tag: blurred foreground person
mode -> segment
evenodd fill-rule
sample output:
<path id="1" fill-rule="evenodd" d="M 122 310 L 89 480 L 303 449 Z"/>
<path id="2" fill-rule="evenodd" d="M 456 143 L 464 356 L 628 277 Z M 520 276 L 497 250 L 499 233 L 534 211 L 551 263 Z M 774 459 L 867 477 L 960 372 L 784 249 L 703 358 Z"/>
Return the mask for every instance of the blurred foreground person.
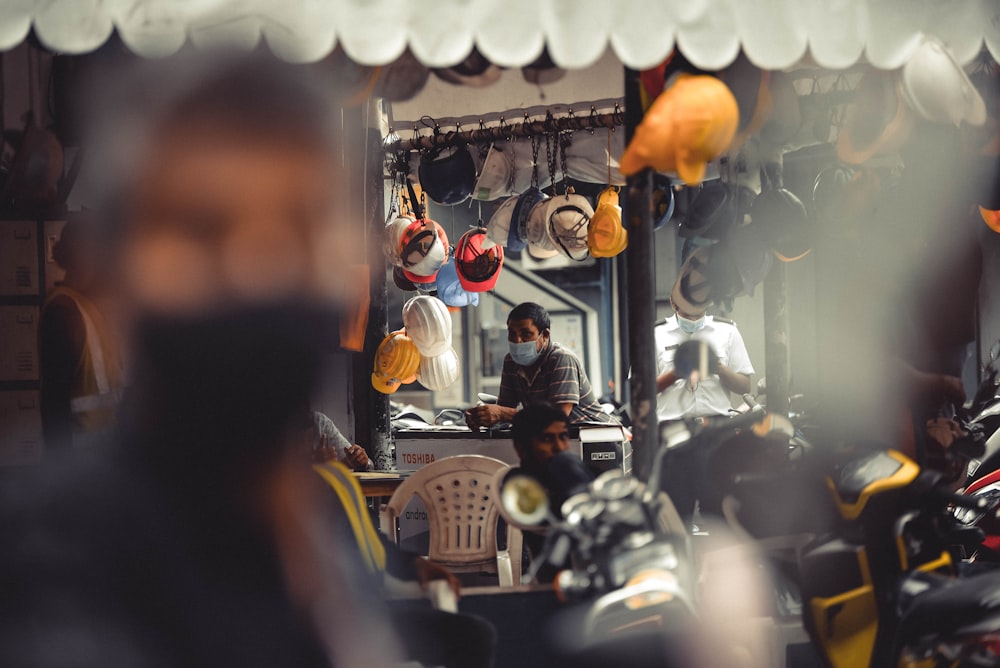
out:
<path id="1" fill-rule="evenodd" d="M 330 90 L 302 69 L 263 58 L 202 57 L 200 61 L 147 62 L 114 77 L 121 90 L 95 91 L 91 99 L 102 100 L 90 156 L 101 169 L 102 261 L 114 272 L 135 363 L 134 382 L 122 406 L 119 433 L 108 456 L 73 452 L 39 477 L 5 493 L 0 513 L 0 618 L 0 665 L 23 666 L 379 666 L 391 664 L 395 638 L 370 604 L 362 568 L 336 539 L 313 472 L 303 465 L 294 429 L 321 366 L 324 343 L 332 338 L 344 283 L 338 272 L 361 254 L 338 208 L 339 152 Z"/>
<path id="2" fill-rule="evenodd" d="M 96 258 L 91 220 L 73 220 L 66 224 L 52 252 L 57 265 L 65 271 L 65 276 L 47 296 L 39 321 L 39 352 L 41 367 L 41 404 L 43 433 L 47 450 L 53 451 L 72 446 L 86 446 L 106 439 L 114 424 L 116 410 L 124 383 L 120 344 L 112 321 L 101 307 L 107 288 Z"/>

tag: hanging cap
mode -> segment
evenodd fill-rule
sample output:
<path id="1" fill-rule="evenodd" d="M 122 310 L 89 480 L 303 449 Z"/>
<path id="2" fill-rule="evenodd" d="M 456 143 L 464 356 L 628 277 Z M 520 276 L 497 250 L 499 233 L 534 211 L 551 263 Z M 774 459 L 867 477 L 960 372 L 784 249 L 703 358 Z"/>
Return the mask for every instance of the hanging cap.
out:
<path id="1" fill-rule="evenodd" d="M 479 292 L 467 292 L 462 286 L 457 271 L 457 262 L 452 262 L 445 265 L 439 270 L 437 278 L 437 295 L 447 306 L 458 308 L 469 306 L 479 306 Z"/>
<path id="2" fill-rule="evenodd" d="M 413 341 L 422 356 L 432 356 L 440 354 L 451 346 L 452 330 L 452 321 L 446 306 L 439 298 L 423 295 L 418 295 L 410 299 L 403 305 L 402 312 L 404 325 L 407 333 Z"/>
<path id="3" fill-rule="evenodd" d="M 589 223 L 587 235 L 587 243 L 590 254 L 595 257 L 612 257 L 619 254 L 627 247 L 628 239 L 628 234 L 622 225 L 621 210 L 617 190 L 611 186 L 600 193 L 596 209 Z"/>
<path id="4" fill-rule="evenodd" d="M 495 145 L 491 145 L 476 181 L 472 196 L 475 200 L 490 201 L 498 199 L 513 192 L 514 167 L 511 155 L 499 149 Z"/>
<path id="5" fill-rule="evenodd" d="M 620 161 L 620 171 L 627 177 L 646 167 L 651 167 L 659 171 L 674 171 L 689 185 L 700 183 L 704 176 L 706 163 L 716 157 L 730 145 L 737 129 L 739 114 L 737 102 L 725 84 L 713 76 L 681 73 L 669 88 L 655 100 L 634 134 Z"/>
<path id="6" fill-rule="evenodd" d="M 922 35 L 920 44 L 901 70 L 901 89 L 902 97 L 910 108 L 925 120 L 938 123 L 946 123 L 959 126 L 963 123 L 975 126 L 982 126 L 986 120 L 986 107 L 983 99 L 962 68 L 948 49 L 936 38 Z"/>
<path id="7" fill-rule="evenodd" d="M 763 192 L 755 199 L 750 211 L 751 219 L 765 241 L 772 249 L 776 257 L 785 262 L 791 262 L 805 257 L 811 250 L 813 241 L 814 231 L 804 206 L 797 196 L 787 189 L 779 188 Z"/>
<path id="8" fill-rule="evenodd" d="M 404 276 L 414 283 L 432 283 L 438 270 L 447 260 L 449 251 L 448 239 L 442 227 L 434 221 L 426 218 L 411 222 L 401 237 L 400 258 Z"/>
<path id="9" fill-rule="evenodd" d="M 556 256 L 558 252 L 549 234 L 547 215 L 549 197 L 539 201 L 533 206 L 528 214 L 527 225 L 527 232 L 528 252 L 533 258 L 541 260 Z"/>
<path id="10" fill-rule="evenodd" d="M 486 231 L 482 228 L 476 228 L 468 231 L 461 237 L 456 247 L 455 261 L 459 280 L 463 288 L 469 292 L 484 292 L 493 289 L 498 279 L 503 262 L 503 246 L 495 245 L 487 250 L 483 248 L 482 243 L 486 236 Z"/>
<path id="11" fill-rule="evenodd" d="M 515 195 L 507 198 L 496 208 L 487 225 L 487 238 L 483 240 L 482 245 L 483 249 L 490 248 L 494 245 L 508 246 L 510 237 L 513 233 L 512 226 L 512 217 L 520 196 Z"/>
<path id="12" fill-rule="evenodd" d="M 472 156 L 465 144 L 459 144 L 449 149 L 445 148 L 432 150 L 421 155 L 418 171 L 419 182 L 423 190 L 433 201 L 443 205 L 456 205 L 468 199 L 474 190 L 476 179 L 476 171 Z"/>
<path id="13" fill-rule="evenodd" d="M 528 229 L 528 224 L 531 212 L 536 205 L 549 197 L 536 187 L 531 187 L 519 196 L 512 214 L 512 219 L 507 248 L 511 251 L 519 251 L 525 248 L 529 240 Z"/>
<path id="14" fill-rule="evenodd" d="M 653 179 L 652 199 L 654 216 L 654 231 L 663 228 L 672 217 L 675 209 L 675 194 L 670 179 L 659 172 L 654 172 Z"/>
<path id="15" fill-rule="evenodd" d="M 738 217 L 735 194 L 732 188 L 718 180 L 714 180 L 705 183 L 695 196 L 679 228 L 679 235 L 686 238 L 722 239 Z"/>
<path id="16" fill-rule="evenodd" d="M 460 368 L 458 355 L 453 348 L 449 348 L 437 356 L 422 356 L 417 371 L 417 380 L 426 388 L 433 391 L 439 391 L 449 388 L 459 377 Z"/>
<path id="17" fill-rule="evenodd" d="M 411 378 L 416 374 L 420 360 L 420 355 L 412 339 L 402 332 L 393 332 L 386 336 L 379 345 L 376 352 L 372 377 L 372 384 L 375 389 L 385 394 L 390 394 L 396 391 L 403 382 L 412 382 Z"/>

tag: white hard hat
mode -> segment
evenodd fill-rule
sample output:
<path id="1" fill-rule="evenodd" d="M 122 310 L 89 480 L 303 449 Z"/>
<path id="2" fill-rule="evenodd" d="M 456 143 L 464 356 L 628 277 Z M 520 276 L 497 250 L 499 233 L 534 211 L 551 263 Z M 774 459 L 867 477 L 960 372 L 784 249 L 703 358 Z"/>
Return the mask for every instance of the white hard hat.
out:
<path id="1" fill-rule="evenodd" d="M 923 36 L 921 43 L 902 69 L 901 78 L 902 95 L 909 107 L 927 121 L 952 124 L 958 126 L 964 123 L 980 127 L 986 120 L 986 110 L 984 101 L 964 71 L 947 48 L 934 37 Z"/>
<path id="2" fill-rule="evenodd" d="M 579 261 L 584 259 L 590 254 L 587 242 L 589 222 L 594 213 L 592 206 L 586 198 L 575 193 L 571 189 L 564 195 L 558 195 L 549 199 L 546 203 L 545 218 L 549 237 L 557 249 L 570 259 Z"/>
<path id="3" fill-rule="evenodd" d="M 526 230 L 529 254 L 536 259 L 547 259 L 555 256 L 559 253 L 549 234 L 548 227 L 548 200 L 543 200 L 536 203 L 529 212 Z"/>
<path id="4" fill-rule="evenodd" d="M 442 354 L 452 346 L 452 324 L 451 317 L 446 305 L 438 298 L 425 295 L 418 295 L 408 300 L 404 305 L 402 311 L 404 326 L 407 334 L 413 341 L 422 356 L 433 357 Z"/>
<path id="5" fill-rule="evenodd" d="M 509 238 L 513 212 L 520 195 L 514 195 L 504 200 L 492 215 L 487 225 L 487 236 L 482 243 L 482 248 L 487 249 L 499 244 L 499 245 L 507 247 Z"/>
<path id="6" fill-rule="evenodd" d="M 385 225 L 383 243 L 383 251 L 387 260 L 393 265 L 401 265 L 400 252 L 402 235 L 403 236 L 409 226 L 415 219 L 409 216 L 399 216 Z"/>
<path id="7" fill-rule="evenodd" d="M 458 379 L 460 374 L 459 359 L 455 350 L 450 347 L 445 352 L 435 356 L 422 356 L 417 371 L 417 379 L 425 387 L 433 391 L 439 391 L 448 388 Z"/>

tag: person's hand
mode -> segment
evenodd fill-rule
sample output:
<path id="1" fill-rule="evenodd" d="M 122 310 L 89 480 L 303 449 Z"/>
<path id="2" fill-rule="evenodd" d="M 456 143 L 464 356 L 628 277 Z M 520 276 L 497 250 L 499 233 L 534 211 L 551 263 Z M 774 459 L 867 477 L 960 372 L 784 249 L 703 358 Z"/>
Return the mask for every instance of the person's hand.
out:
<path id="1" fill-rule="evenodd" d="M 354 444 L 345 448 L 343 462 L 355 470 L 366 470 L 369 462 L 369 459 L 365 450 L 359 445 Z"/>
<path id="2" fill-rule="evenodd" d="M 418 581 L 423 589 L 426 590 L 429 583 L 436 580 L 445 580 L 454 593 L 457 599 L 460 596 L 461 584 L 457 577 L 450 571 L 444 567 L 429 560 L 423 557 L 418 557 L 414 560 Z"/>
<path id="3" fill-rule="evenodd" d="M 477 431 L 483 427 L 488 427 L 503 421 L 507 418 L 508 408 L 495 404 L 483 404 L 468 409 L 465 413 L 466 422 L 470 429 Z"/>

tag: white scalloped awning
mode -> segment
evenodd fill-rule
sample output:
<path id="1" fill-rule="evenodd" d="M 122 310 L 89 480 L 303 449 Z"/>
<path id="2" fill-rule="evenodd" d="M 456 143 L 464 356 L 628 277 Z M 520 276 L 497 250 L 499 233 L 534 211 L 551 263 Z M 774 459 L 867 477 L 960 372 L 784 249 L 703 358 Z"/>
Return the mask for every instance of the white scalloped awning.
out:
<path id="1" fill-rule="evenodd" d="M 916 46 L 921 31 L 939 36 L 963 65 L 977 56 L 985 45 L 994 59 L 1000 60 L 1000 2 L 993 0 L 254 0 L 3 0 L 0 4 L 0 50 L 9 49 L 24 40 L 32 26 L 43 43 L 57 51 L 80 54 L 98 48 L 117 29 L 126 45 L 140 55 L 154 57 L 172 54 L 189 41 L 198 46 L 229 44 L 251 49 L 263 38 L 277 55 L 291 61 L 315 61 L 340 44 L 352 59 L 367 66 L 392 62 L 408 47 L 427 66 L 448 66 L 462 60 L 475 44 L 483 55 L 498 65 L 512 67 L 532 63 L 546 44 L 554 61 L 565 68 L 584 68 L 596 61 L 609 45 L 624 64 L 641 70 L 659 64 L 676 45 L 696 65 L 712 71 L 728 65 L 742 48 L 753 63 L 767 69 L 789 68 L 808 56 L 819 66 L 838 70 L 863 59 L 880 68 L 893 69 L 903 64 Z"/>

